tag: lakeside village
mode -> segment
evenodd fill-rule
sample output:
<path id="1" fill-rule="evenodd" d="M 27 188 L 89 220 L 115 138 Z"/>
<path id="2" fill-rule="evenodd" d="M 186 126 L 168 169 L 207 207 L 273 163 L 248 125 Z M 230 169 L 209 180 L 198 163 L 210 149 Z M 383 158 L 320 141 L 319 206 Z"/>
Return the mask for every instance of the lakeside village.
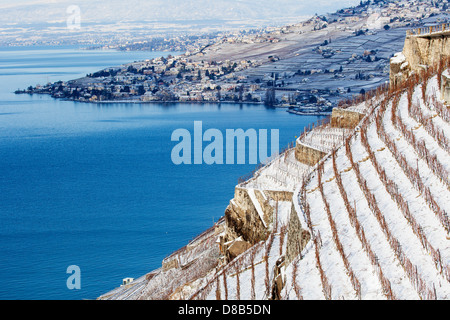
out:
<path id="1" fill-rule="evenodd" d="M 316 111 L 318 106 L 322 112 L 331 111 L 332 104 L 318 94 L 339 95 L 339 92 L 321 92 L 314 90 L 301 94 L 296 90 L 291 90 L 277 99 L 275 93 L 275 88 L 280 89 L 284 84 L 285 75 L 271 74 L 248 83 L 246 75 L 236 75 L 236 72 L 260 65 L 258 61 L 203 61 L 193 61 L 187 56 L 174 56 L 167 56 L 106 69 L 90 74 L 83 78 L 65 82 L 59 81 L 42 85 L 31 86 L 24 90 L 17 90 L 16 93 L 41 94 L 48 94 L 55 98 L 59 98 L 83 102 L 201 102 L 264 103 L 269 106 L 287 107 L 302 104 L 314 104 Z M 269 57 L 276 61 L 277 57 Z"/>
<path id="2" fill-rule="evenodd" d="M 419 20 L 449 9 L 440 7 L 448 4 L 416 1 L 404 2 L 369 1 L 361 2 L 360 6 L 323 16 L 315 16 L 307 21 L 295 25 L 282 27 L 268 33 L 245 33 L 223 38 L 214 44 L 210 44 L 178 56 L 168 56 L 130 63 L 101 70 L 79 79 L 31 86 L 24 90 L 17 90 L 16 94 L 48 94 L 53 97 L 76 101 L 101 103 L 110 102 L 198 102 L 263 103 L 268 106 L 283 107 L 294 113 L 327 114 L 342 100 L 365 93 L 364 85 L 367 89 L 388 80 L 389 57 L 380 46 L 375 40 L 382 39 L 389 46 L 395 34 L 405 35 L 401 27 L 416 25 Z M 222 47 L 233 45 L 243 46 L 270 42 L 274 46 L 279 46 L 288 37 L 292 37 L 304 53 L 290 57 L 281 51 L 277 54 L 247 54 L 244 58 L 231 54 L 218 57 L 213 55 Z M 342 40 L 333 42 L 334 48 L 330 47 L 331 39 L 315 45 L 305 51 L 302 42 L 307 43 L 308 30 L 323 32 L 342 32 L 347 35 Z M 386 24 L 376 32 L 360 27 L 368 25 L 360 22 L 375 13 Z M 362 50 L 361 41 L 369 48 L 371 42 L 374 48 Z M 307 66 L 305 61 L 316 61 Z M 298 66 L 293 69 L 291 61 Z M 359 52 L 350 52 L 358 47 Z M 333 83 L 325 86 L 324 81 Z"/>

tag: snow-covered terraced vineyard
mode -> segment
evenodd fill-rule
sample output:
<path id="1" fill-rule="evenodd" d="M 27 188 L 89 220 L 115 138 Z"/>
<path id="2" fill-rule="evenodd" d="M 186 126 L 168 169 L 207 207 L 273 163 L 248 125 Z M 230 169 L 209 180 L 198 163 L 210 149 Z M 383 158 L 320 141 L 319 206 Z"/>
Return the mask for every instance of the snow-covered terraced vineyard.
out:
<path id="1" fill-rule="evenodd" d="M 426 86 L 419 85 L 392 93 L 385 93 L 384 100 L 373 107 L 358 129 L 320 163 L 310 175 L 304 186 L 298 185 L 294 199 L 294 211 L 287 205 L 285 210 L 298 215 L 303 227 L 311 233 L 312 239 L 297 258 L 285 268 L 277 268 L 277 264 L 283 265 L 288 230 L 276 227 L 266 242 L 256 245 L 220 271 L 215 279 L 195 297 L 213 299 L 264 299 L 272 296 L 277 275 L 281 273 L 283 288 L 279 295 L 280 299 L 450 299 L 450 244 L 449 229 L 450 193 L 449 188 L 450 156 L 447 144 L 441 142 L 450 138 L 450 122 L 439 115 L 449 111 L 439 100 L 439 90 L 436 76 L 429 80 Z"/>
<path id="2" fill-rule="evenodd" d="M 338 146 L 342 144 L 345 139 L 353 130 L 347 129 L 337 128 L 331 127 L 329 124 L 320 126 L 308 132 L 300 138 L 300 142 L 317 150 L 322 151 L 326 153 L 330 152 Z"/>
<path id="3" fill-rule="evenodd" d="M 311 167 L 305 164 L 298 162 L 295 158 L 295 154 L 294 149 L 289 148 L 274 159 L 267 165 L 256 172 L 252 178 L 240 184 L 241 187 L 248 188 L 258 189 L 260 190 L 293 191 L 297 185 L 301 184 L 305 175 L 311 170 Z"/>
<path id="4" fill-rule="evenodd" d="M 237 187 L 247 189 L 252 202 L 256 205 L 255 190 L 293 191 L 292 201 L 268 199 L 268 204 L 274 209 L 267 239 L 257 243 L 229 262 L 215 264 L 210 257 L 218 253 L 210 246 L 218 241 L 220 234 L 212 229 L 192 244 L 196 249 L 181 249 L 172 255 L 182 266 L 166 272 L 159 270 L 137 280 L 125 290 L 118 290 L 99 298 L 132 299 L 156 298 L 151 292 L 172 284 L 174 292 L 165 292 L 165 297 L 190 299 L 450 299 L 450 176 L 450 109 L 441 101 L 439 77 L 436 73 L 414 77 L 399 88 L 380 91 L 366 102 L 360 102 L 347 109 L 367 114 L 355 130 L 332 128 L 327 124 L 315 128 L 301 137 L 301 142 L 328 154 L 314 168 L 296 161 L 294 149 L 287 149 L 266 166 L 258 170 L 252 178 Z M 300 253 L 288 260 L 289 246 L 296 237 L 295 233 L 308 234 L 307 240 Z M 201 277 L 190 277 L 182 270 L 194 264 Z M 293 228 L 293 220 L 299 221 L 301 229 Z M 209 258 L 201 263 L 203 257 Z"/>

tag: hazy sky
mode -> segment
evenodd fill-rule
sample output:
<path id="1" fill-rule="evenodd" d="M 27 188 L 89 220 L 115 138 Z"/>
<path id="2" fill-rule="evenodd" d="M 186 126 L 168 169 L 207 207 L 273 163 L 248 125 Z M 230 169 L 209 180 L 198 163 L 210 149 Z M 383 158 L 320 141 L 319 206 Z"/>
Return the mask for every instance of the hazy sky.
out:
<path id="1" fill-rule="evenodd" d="M 260 19 L 264 20 L 277 19 L 285 17 L 308 16 L 317 13 L 321 14 L 335 11 L 341 8 L 358 4 L 360 0 L 313 0 L 222 0 L 111 0 L 107 1 L 89 0 L 0 0 L 0 26 L 5 23 L 54 22 L 64 22 L 67 17 L 67 8 L 73 4 L 80 8 L 82 22 L 113 22 L 139 20 L 194 20 L 217 19 L 235 19 L 239 20 L 252 19 Z"/>

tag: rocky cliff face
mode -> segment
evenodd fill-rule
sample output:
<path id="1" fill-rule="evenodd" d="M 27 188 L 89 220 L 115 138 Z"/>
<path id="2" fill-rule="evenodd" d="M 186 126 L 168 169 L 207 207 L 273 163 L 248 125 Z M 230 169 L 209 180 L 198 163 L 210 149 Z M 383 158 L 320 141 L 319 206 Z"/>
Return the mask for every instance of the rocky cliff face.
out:
<path id="1" fill-rule="evenodd" d="M 230 244 L 224 248 L 224 254 L 228 255 L 228 260 L 231 260 L 244 251 L 250 246 L 267 239 L 269 228 L 268 226 L 272 221 L 273 208 L 269 205 L 267 198 L 258 190 L 249 190 L 242 188 L 236 188 L 234 198 L 230 203 L 225 212 L 226 230 L 224 237 L 224 242 Z M 240 245 L 234 244 L 234 239 L 239 239 Z"/>
<path id="2" fill-rule="evenodd" d="M 294 204 L 292 204 L 291 208 L 288 232 L 287 239 L 286 253 L 285 264 L 288 265 L 298 256 L 299 256 L 309 241 L 311 237 L 310 233 L 303 227 L 298 217 Z"/>

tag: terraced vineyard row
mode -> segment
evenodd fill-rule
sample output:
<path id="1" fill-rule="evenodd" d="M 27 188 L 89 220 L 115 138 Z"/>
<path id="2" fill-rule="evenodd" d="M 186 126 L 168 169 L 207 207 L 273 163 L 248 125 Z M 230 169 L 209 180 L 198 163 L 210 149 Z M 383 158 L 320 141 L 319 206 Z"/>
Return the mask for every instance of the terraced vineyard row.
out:
<path id="1" fill-rule="evenodd" d="M 436 108 L 432 104 L 440 99 L 424 93 L 433 92 L 437 95 L 436 74 L 425 79 L 429 85 L 420 86 L 418 77 L 391 92 L 386 92 L 381 102 L 374 106 L 360 125 L 359 131 L 346 139 L 344 144 L 336 149 L 317 166 L 300 193 L 300 204 L 309 230 L 312 234 L 314 250 L 321 281 L 290 284 L 286 286 L 287 291 L 299 286 L 303 293 L 302 298 L 309 299 L 304 293 L 308 287 L 320 284 L 326 298 L 368 298 L 374 297 L 389 299 L 445 299 L 450 297 L 450 274 L 449 223 L 448 214 L 450 199 L 448 165 L 450 161 L 448 150 L 448 140 L 450 136 L 447 119 L 442 117 L 447 111 L 439 104 Z M 371 269 L 370 273 L 377 276 L 376 286 L 368 274 L 363 275 L 361 265 Z M 299 270 L 308 262 L 306 256 L 295 265 L 297 282 Z"/>

